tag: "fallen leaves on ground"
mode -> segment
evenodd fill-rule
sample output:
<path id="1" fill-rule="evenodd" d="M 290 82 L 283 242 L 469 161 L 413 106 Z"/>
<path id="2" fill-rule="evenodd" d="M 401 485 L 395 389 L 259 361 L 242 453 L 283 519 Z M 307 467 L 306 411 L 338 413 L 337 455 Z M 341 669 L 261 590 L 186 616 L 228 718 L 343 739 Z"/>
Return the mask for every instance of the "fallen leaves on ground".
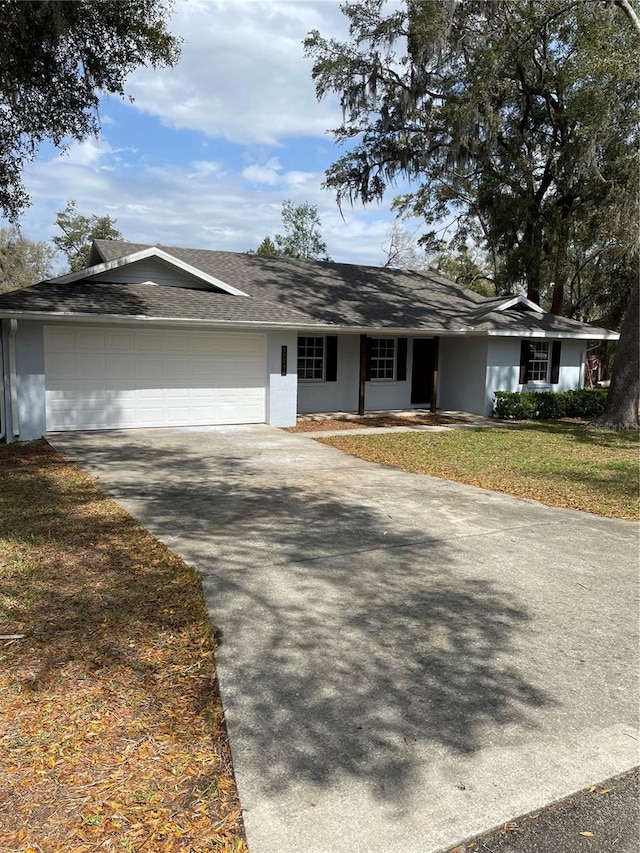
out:
<path id="1" fill-rule="evenodd" d="M 574 424 L 529 423 L 516 426 L 451 431 L 326 437 L 317 440 L 369 461 L 385 464 L 411 472 L 434 476 L 540 501 L 546 505 L 570 508 L 622 519 L 638 519 L 640 515 L 638 487 L 638 433 L 597 430 Z"/>
<path id="2" fill-rule="evenodd" d="M 247 850 L 216 677 L 213 637 L 197 574 L 102 494 L 79 468 L 66 462 L 43 441 L 0 448 L 0 635 L 24 635 L 23 639 L 0 640 L 0 714 L 2 745 L 0 796 L 0 853 L 33 849 L 46 853 L 83 853 L 96 850 L 166 853 L 242 853 Z"/>
<path id="3" fill-rule="evenodd" d="M 342 417 L 329 417 L 322 415 L 299 417 L 295 427 L 284 428 L 285 431 L 293 433 L 373 428 L 413 426 L 419 425 L 438 426 L 465 422 L 452 416 L 427 413 L 417 413 L 409 415 L 366 415 L 362 416 L 346 415 Z"/>

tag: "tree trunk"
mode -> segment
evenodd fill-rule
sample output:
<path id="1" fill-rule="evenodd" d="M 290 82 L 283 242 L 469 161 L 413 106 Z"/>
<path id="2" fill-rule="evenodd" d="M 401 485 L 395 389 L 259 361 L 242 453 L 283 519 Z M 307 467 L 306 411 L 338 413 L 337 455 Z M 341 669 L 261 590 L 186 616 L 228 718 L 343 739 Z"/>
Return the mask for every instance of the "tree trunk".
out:
<path id="1" fill-rule="evenodd" d="M 565 284 L 567 277 L 567 261 L 568 229 L 567 220 L 568 212 L 564 211 L 557 232 L 556 240 L 557 238 L 556 256 L 553 287 L 551 303 L 551 314 L 564 315 L 564 306 Z"/>
<path id="2" fill-rule="evenodd" d="M 639 315 L 640 289 L 637 284 L 632 291 L 625 315 L 613 363 L 611 383 L 609 390 L 605 412 L 590 424 L 595 427 L 613 429 L 639 429 L 640 387 L 640 348 Z"/>
<path id="3" fill-rule="evenodd" d="M 537 304 L 541 305 L 541 268 L 542 246 L 542 231 L 539 212 L 536 208 L 529 211 L 528 220 L 525 226 L 523 238 L 522 252 L 527 288 L 527 298 Z"/>

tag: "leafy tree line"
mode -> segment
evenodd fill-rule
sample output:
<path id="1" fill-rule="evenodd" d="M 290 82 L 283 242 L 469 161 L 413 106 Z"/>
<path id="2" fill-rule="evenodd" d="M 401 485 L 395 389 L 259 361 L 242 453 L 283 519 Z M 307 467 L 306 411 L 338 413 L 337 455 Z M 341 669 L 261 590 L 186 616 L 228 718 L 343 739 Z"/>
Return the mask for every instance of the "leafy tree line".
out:
<path id="1" fill-rule="evenodd" d="M 55 223 L 62 233 L 53 237 L 51 243 L 30 240 L 15 226 L 0 229 L 0 293 L 28 286 L 60 273 L 58 257 L 58 251 L 66 257 L 69 271 L 77 271 L 85 266 L 92 242 L 96 239 L 124 239 L 116 225 L 116 221 L 110 216 L 84 215 L 78 212 L 76 201 L 71 198 L 64 208 L 57 213 Z"/>
<path id="2" fill-rule="evenodd" d="M 377 201 L 398 178 L 410 182 L 412 189 L 393 202 L 399 214 L 419 217 L 425 228 L 421 243 L 431 253 L 442 251 L 444 244 L 457 253 L 479 238 L 490 262 L 490 276 L 498 293 L 521 291 L 553 311 L 586 320 L 619 320 L 627 309 L 614 369 L 607 424 L 638 426 L 638 329 L 628 318 L 637 317 L 639 244 L 638 197 L 640 104 L 637 68 L 638 26 L 635 4 L 627 0 L 585 2 L 574 0 L 408 0 L 389 9 L 384 0 L 362 0 L 342 7 L 349 21 L 350 39 L 343 43 L 312 31 L 305 42 L 306 53 L 314 60 L 313 72 L 318 98 L 337 92 L 343 108 L 343 123 L 333 131 L 336 142 L 347 149 L 326 173 L 326 186 L 335 190 L 339 203 Z M 624 375 L 621 396 L 615 374 Z"/>

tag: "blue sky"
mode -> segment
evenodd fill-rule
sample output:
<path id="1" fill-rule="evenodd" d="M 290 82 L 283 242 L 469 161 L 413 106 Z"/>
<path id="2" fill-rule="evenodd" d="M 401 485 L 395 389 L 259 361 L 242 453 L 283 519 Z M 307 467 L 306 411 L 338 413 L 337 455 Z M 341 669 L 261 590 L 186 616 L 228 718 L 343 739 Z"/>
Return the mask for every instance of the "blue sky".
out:
<path id="1" fill-rule="evenodd" d="M 303 56 L 302 40 L 312 28 L 327 36 L 346 37 L 346 22 L 337 2 L 310 0 L 176 0 L 169 29 L 184 40 L 181 60 L 174 69 L 138 69 L 126 84 L 135 103 L 108 98 L 101 103 L 102 132 L 99 138 L 72 145 L 64 155 L 44 145 L 36 161 L 25 170 L 24 180 L 33 202 L 20 221 L 23 233 L 33 239 L 49 239 L 55 232 L 55 213 L 74 197 L 82 214 L 111 215 L 127 240 L 237 251 L 255 248 L 265 235 L 280 231 L 280 206 L 286 197 L 297 203 L 308 201 L 317 205 L 329 254 L 336 261 L 381 264 L 391 222 L 390 197 L 385 204 L 338 212 L 333 193 L 321 189 L 325 170 L 340 153 L 327 130 L 340 124 L 341 112 L 337 99 L 316 100 L 311 74 L 311 62 Z"/>

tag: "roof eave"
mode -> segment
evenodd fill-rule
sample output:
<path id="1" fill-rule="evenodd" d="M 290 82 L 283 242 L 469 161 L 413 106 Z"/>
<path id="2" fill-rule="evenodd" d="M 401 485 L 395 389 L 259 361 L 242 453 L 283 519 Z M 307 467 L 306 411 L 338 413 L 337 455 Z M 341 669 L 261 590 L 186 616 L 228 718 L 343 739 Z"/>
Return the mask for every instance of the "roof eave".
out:
<path id="1" fill-rule="evenodd" d="M 543 338 L 548 339 L 603 340 L 610 340 L 617 341 L 621 335 L 617 332 L 595 328 L 590 330 L 572 332 L 566 331 L 536 330 L 487 330 L 482 333 L 491 337 Z"/>
<path id="2" fill-rule="evenodd" d="M 374 332 L 384 336 L 425 336 L 476 337 L 503 337 L 594 340 L 619 340 L 619 333 L 608 330 L 596 329 L 583 332 L 548 331 L 536 330 L 480 330 L 467 326 L 452 328 L 417 326 L 397 326 L 393 327 L 331 324 L 308 321 L 283 321 L 227 320 L 139 315 L 99 314 L 84 312 L 47 312 L 10 310 L 0 311 L 0 318 L 65 322 L 74 321 L 97 323 L 120 323 L 126 325 L 140 323 L 161 325 L 172 324 L 216 328 L 241 329 L 269 329 L 304 330 L 310 332 L 357 334 L 370 334 Z"/>

